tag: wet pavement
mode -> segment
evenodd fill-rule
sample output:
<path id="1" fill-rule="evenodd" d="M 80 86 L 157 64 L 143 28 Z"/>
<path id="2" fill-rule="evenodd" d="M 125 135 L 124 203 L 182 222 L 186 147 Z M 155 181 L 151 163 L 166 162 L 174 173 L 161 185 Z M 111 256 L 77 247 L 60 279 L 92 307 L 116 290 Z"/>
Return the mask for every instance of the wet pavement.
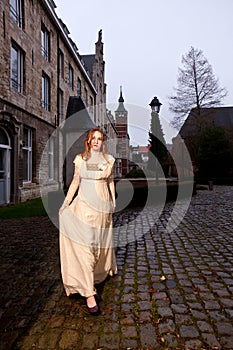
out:
<path id="1" fill-rule="evenodd" d="M 61 281 L 58 248 L 58 231 L 48 217 L 5 220 L 1 220 L 0 239 L 1 244 L 0 253 L 1 275 L 0 350 L 71 349 L 77 350 L 88 349 L 101 350 L 116 349 L 233 349 L 233 202 L 233 187 L 214 187 L 214 191 L 202 190 L 195 195 L 183 220 L 173 231 L 165 230 L 173 209 L 173 203 L 167 204 L 157 220 L 155 207 L 146 207 L 141 216 L 141 209 L 130 209 L 114 215 L 115 236 L 118 243 L 117 256 L 119 274 L 113 278 L 108 279 L 103 285 L 97 286 L 102 314 L 98 317 L 89 316 L 84 300 L 77 295 L 69 298 L 65 295 Z"/>

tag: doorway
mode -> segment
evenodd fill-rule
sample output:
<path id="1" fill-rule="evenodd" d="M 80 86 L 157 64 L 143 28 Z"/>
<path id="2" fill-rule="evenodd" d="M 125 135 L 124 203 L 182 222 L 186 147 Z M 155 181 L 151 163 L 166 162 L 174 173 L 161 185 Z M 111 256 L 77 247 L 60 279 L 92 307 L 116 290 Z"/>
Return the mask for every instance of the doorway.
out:
<path id="1" fill-rule="evenodd" d="M 10 170 L 10 153 L 11 149 L 10 140 L 8 133 L 2 128 L 0 128 L 0 205 L 9 203 L 10 201 L 10 182 L 11 177 Z"/>

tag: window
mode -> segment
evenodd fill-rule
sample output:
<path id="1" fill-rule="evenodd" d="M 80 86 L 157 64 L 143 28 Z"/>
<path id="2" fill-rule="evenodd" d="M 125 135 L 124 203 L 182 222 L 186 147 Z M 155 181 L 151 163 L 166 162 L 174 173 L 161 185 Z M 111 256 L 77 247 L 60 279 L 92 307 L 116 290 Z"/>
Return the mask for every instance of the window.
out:
<path id="1" fill-rule="evenodd" d="M 86 106 L 88 106 L 88 95 L 87 90 L 85 87 L 84 98 Z"/>
<path id="2" fill-rule="evenodd" d="M 22 146 L 23 154 L 23 182 L 31 182 L 32 180 L 32 130 L 26 127 L 24 127 L 23 132 L 23 148 Z"/>
<path id="3" fill-rule="evenodd" d="M 45 58 L 48 62 L 50 58 L 50 34 L 43 24 L 42 23 L 41 34 L 41 53 L 44 58 Z"/>
<path id="4" fill-rule="evenodd" d="M 90 96 L 90 112 L 93 117 L 94 111 L 94 101 L 92 96 Z"/>
<path id="5" fill-rule="evenodd" d="M 59 49 L 59 73 L 62 78 L 64 78 L 64 56 L 63 52 Z"/>
<path id="6" fill-rule="evenodd" d="M 54 179 L 54 138 L 52 137 L 50 137 L 49 140 L 48 158 L 49 174 L 49 179 L 52 180 Z"/>
<path id="7" fill-rule="evenodd" d="M 11 50 L 11 87 L 13 88 L 17 91 L 21 93 L 23 93 L 23 82 L 24 64 L 24 57 L 25 57 L 24 53 L 19 47 L 19 46 L 14 43 L 12 43 Z"/>
<path id="8" fill-rule="evenodd" d="M 78 78 L 77 85 L 77 95 L 81 97 L 81 93 L 82 85 L 81 80 L 82 79 Z"/>
<path id="9" fill-rule="evenodd" d="M 10 12 L 11 18 L 13 18 L 20 28 L 23 28 L 23 0 L 10 0 Z"/>
<path id="10" fill-rule="evenodd" d="M 59 98 L 58 105 L 59 103 L 58 120 L 58 126 L 61 122 L 63 117 L 63 92 L 60 88 L 59 90 Z"/>
<path id="11" fill-rule="evenodd" d="M 73 90 L 74 77 L 74 73 L 73 69 L 71 65 L 69 65 L 69 88 L 70 86 Z"/>
<path id="12" fill-rule="evenodd" d="M 42 99 L 41 104 L 42 102 L 42 108 L 43 108 L 48 111 L 50 110 L 50 80 L 48 76 L 43 72 L 42 77 Z"/>

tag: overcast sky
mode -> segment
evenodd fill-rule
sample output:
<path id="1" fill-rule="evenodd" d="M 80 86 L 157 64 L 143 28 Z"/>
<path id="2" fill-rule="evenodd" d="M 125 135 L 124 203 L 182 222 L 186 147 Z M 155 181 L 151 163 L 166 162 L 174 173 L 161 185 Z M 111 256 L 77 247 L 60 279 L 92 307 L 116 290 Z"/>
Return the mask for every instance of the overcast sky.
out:
<path id="1" fill-rule="evenodd" d="M 102 29 L 104 46 L 105 78 L 107 85 L 107 102 L 111 104 L 117 102 L 121 84 L 126 105 L 138 106 L 140 117 L 129 113 L 129 124 L 136 127 L 130 127 L 130 136 L 134 143 L 147 144 L 147 133 L 150 123 L 150 111 L 148 105 L 154 96 L 158 97 L 162 104 L 160 115 L 166 141 L 170 142 L 172 136 L 175 136 L 177 132 L 168 127 L 169 123 L 173 116 L 168 107 L 168 96 L 173 93 L 173 87 L 176 87 L 178 68 L 182 66 L 181 62 L 182 56 L 188 52 L 191 46 L 202 50 L 208 61 L 212 66 L 215 76 L 219 79 L 220 85 L 228 90 L 228 95 L 224 101 L 224 106 L 233 106 L 233 45 L 232 41 L 233 25 L 233 0 L 114 0 L 54 0 L 57 6 L 56 13 L 68 27 L 72 39 L 76 44 L 81 54 L 90 54 L 94 53 L 99 30 Z M 134 134 L 137 127 L 145 130 L 138 139 Z"/>

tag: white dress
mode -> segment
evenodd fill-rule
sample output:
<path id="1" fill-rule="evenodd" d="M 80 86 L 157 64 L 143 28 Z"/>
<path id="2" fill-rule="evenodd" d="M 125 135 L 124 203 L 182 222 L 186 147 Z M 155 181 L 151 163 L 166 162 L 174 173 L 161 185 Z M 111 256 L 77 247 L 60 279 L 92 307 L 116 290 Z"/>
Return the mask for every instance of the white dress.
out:
<path id="1" fill-rule="evenodd" d="M 104 155 L 104 161 L 98 164 L 90 163 L 82 159 L 81 155 L 77 155 L 74 160 L 76 170 L 75 175 L 79 177 L 78 182 L 78 193 L 70 205 L 59 215 L 60 231 L 60 250 L 61 270 L 64 287 L 67 295 L 78 293 L 86 298 L 97 293 L 96 292 L 94 285 L 104 281 L 106 277 L 117 273 L 117 269 L 112 232 L 112 213 L 114 209 L 113 199 L 111 195 L 109 184 L 112 174 L 112 170 L 115 159 L 110 155 Z"/>

